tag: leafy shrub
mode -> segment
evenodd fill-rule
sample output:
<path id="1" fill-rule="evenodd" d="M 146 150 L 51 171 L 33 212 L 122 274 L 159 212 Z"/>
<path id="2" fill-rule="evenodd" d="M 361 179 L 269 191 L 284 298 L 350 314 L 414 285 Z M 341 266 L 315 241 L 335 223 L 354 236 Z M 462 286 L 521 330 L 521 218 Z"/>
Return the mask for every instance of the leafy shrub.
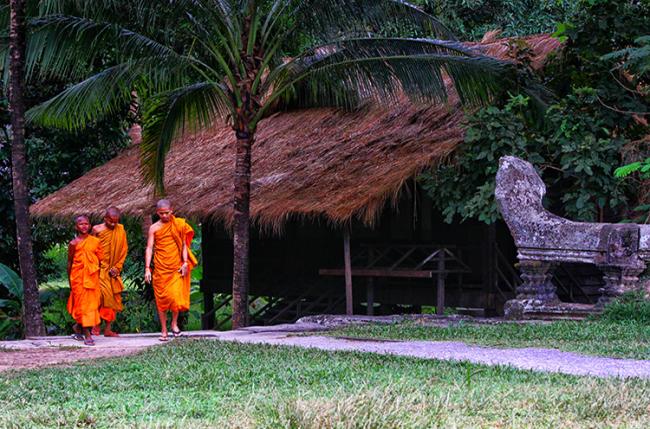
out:
<path id="1" fill-rule="evenodd" d="M 159 321 L 156 308 L 155 303 L 146 299 L 137 291 L 133 290 L 128 290 L 123 295 L 123 302 L 124 310 L 118 314 L 112 328 L 118 332 L 127 333 L 157 332 L 160 328 Z"/>
<path id="2" fill-rule="evenodd" d="M 646 325 L 650 325 L 650 300 L 645 299 L 643 292 L 629 292 L 624 294 L 620 297 L 606 305 L 602 313 L 599 317 L 600 320 L 610 322 L 637 322 Z"/>
<path id="3" fill-rule="evenodd" d="M 22 281 L 16 272 L 7 266 L 0 263 L 0 285 L 5 287 L 3 292 L 0 296 L 6 296 L 0 299 L 0 339 L 16 339 L 22 337 L 22 309 L 23 287 Z"/>
<path id="4" fill-rule="evenodd" d="M 552 31 L 556 22 L 562 22 L 568 19 L 579 7 L 580 0 L 562 0 L 550 1 L 528 0 L 421 0 L 416 2 L 424 6 L 425 10 L 439 18 L 463 40 L 476 40 L 481 38 L 485 32 L 499 28 L 503 31 L 503 36 L 518 36 L 548 32 Z"/>
<path id="5" fill-rule="evenodd" d="M 613 176 L 613 166 L 620 164 L 620 150 L 625 140 L 614 135 L 598 117 L 592 115 L 595 100 L 589 90 L 577 91 L 547 110 L 544 125 L 536 124 L 528 114 L 528 98 L 521 95 L 512 95 L 502 107 L 492 106 L 480 110 L 467 118 L 465 139 L 448 163 L 444 163 L 421 175 L 420 181 L 429 194 L 435 196 L 434 201 L 445 217 L 445 222 L 451 222 L 457 217 L 463 220 L 472 218 L 488 223 L 496 221 L 499 216 L 494 196 L 495 182 L 499 157 L 506 155 L 514 155 L 527 160 L 537 167 L 549 190 L 546 203 L 558 214 L 585 221 L 602 221 L 627 210 L 627 203 L 632 188 Z"/>
<path id="6" fill-rule="evenodd" d="M 41 291 L 40 296 L 44 324 L 48 335 L 65 335 L 71 332 L 74 321 L 69 314 L 67 310 L 67 301 L 70 291 L 68 287 L 65 287 L 53 285 Z"/>

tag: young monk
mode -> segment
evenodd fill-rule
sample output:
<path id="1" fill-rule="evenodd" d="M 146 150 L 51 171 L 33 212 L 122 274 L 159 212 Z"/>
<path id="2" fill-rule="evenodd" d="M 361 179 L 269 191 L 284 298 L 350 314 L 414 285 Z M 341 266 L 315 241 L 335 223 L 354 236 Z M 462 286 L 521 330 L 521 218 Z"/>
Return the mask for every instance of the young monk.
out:
<path id="1" fill-rule="evenodd" d="M 156 210 L 159 220 L 150 227 L 145 254 L 145 282 L 150 283 L 153 279 L 153 289 L 161 325 L 161 332 L 160 341 L 168 341 L 167 320 L 167 311 L 171 311 L 172 315 L 171 328 L 174 337 L 180 336 L 181 332 L 178 326 L 178 312 L 190 310 L 190 286 L 191 270 L 196 266 L 197 261 L 191 251 L 190 247 L 194 232 L 190 225 L 182 218 L 176 218 L 173 214 L 173 209 L 169 200 L 163 199 L 157 202 Z M 152 255 L 154 264 L 153 277 L 151 269 Z"/>
<path id="2" fill-rule="evenodd" d="M 93 227 L 92 232 L 101 242 L 103 257 L 100 262 L 100 270 L 99 277 L 101 293 L 99 311 L 100 318 L 105 321 L 104 337 L 115 337 L 120 336 L 111 329 L 111 323 L 116 319 L 116 313 L 123 310 L 121 294 L 123 290 L 123 282 L 120 274 L 128 251 L 127 239 L 125 229 L 119 222 L 121 213 L 117 207 L 111 207 L 106 210 L 103 223 Z M 92 335 L 100 335 L 100 324 L 93 328 Z"/>
<path id="3" fill-rule="evenodd" d="M 91 334 L 91 328 L 98 324 L 100 320 L 98 310 L 100 299 L 99 272 L 100 262 L 102 258 L 102 249 L 100 240 L 90 235 L 91 226 L 88 217 L 82 215 L 75 218 L 75 228 L 78 235 L 69 243 L 68 254 L 68 265 L 67 270 L 69 278 L 70 292 L 67 309 L 76 322 L 73 328 L 74 332 L 73 338 L 83 341 L 85 345 L 91 346 L 95 344 Z"/>

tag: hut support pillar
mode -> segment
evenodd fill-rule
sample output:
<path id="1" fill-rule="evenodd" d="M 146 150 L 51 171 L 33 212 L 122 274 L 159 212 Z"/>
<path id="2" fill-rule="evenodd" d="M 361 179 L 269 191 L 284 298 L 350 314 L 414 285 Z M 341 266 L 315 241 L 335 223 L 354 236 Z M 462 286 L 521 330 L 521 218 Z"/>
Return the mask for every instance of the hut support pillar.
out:
<path id="1" fill-rule="evenodd" d="M 374 315 L 374 280 L 371 276 L 367 280 L 366 300 L 367 304 L 367 315 L 371 316 Z"/>
<path id="2" fill-rule="evenodd" d="M 203 291 L 203 302 L 204 306 L 203 313 L 201 320 L 202 330 L 211 330 L 215 328 L 215 318 L 214 297 L 214 293 L 208 290 L 209 285 L 204 283 L 205 280 L 201 280 L 201 284 Z"/>
<path id="3" fill-rule="evenodd" d="M 436 281 L 437 285 L 436 290 L 437 294 L 436 305 L 436 314 L 440 316 L 444 315 L 445 299 L 445 279 L 446 275 L 445 262 L 445 255 L 444 251 L 440 251 L 438 256 L 437 267 L 437 275 Z"/>
<path id="4" fill-rule="evenodd" d="M 366 295 L 367 315 L 372 316 L 374 315 L 374 277 L 368 277 L 366 287 Z M 373 257 L 374 256 L 372 247 L 368 249 L 368 265 L 371 266 Z"/>
<path id="5" fill-rule="evenodd" d="M 353 305 L 352 282 L 351 264 L 350 243 L 350 230 L 347 226 L 344 231 L 344 241 L 343 239 L 344 254 L 345 285 L 346 303 L 346 315 L 353 315 Z"/>

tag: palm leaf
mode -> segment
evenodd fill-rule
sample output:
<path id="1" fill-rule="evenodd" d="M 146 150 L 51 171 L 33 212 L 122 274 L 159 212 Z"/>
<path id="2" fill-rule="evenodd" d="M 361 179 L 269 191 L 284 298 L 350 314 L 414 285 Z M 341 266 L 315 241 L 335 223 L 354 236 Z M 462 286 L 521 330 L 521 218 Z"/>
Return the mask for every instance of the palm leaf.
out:
<path id="1" fill-rule="evenodd" d="M 505 82 L 514 83 L 515 69 L 511 64 L 483 55 L 458 43 L 429 39 L 383 38 L 365 38 L 361 39 L 340 40 L 334 43 L 318 47 L 274 70 L 269 77 L 265 90 L 274 92 L 270 100 L 281 96 L 295 101 L 301 106 L 333 106 L 354 107 L 364 100 L 372 100 L 385 103 L 405 95 L 418 101 L 437 102 L 447 100 L 448 88 L 444 77 L 449 78 L 462 102 L 479 105 L 487 102 L 499 91 Z"/>
<path id="2" fill-rule="evenodd" d="M 165 159 L 175 138 L 187 132 L 195 132 L 200 129 L 211 126 L 217 118 L 225 119 L 229 115 L 233 115 L 232 106 L 229 99 L 227 88 L 213 83 L 198 83 L 160 94 L 148 100 L 144 110 L 143 119 L 143 128 L 141 148 L 141 161 L 143 176 L 149 183 L 154 183 L 156 190 L 160 194 L 164 193 L 164 183 Z"/>
<path id="3" fill-rule="evenodd" d="M 23 296 L 23 283 L 21 279 L 16 272 L 4 264 L 0 263 L 0 284 L 4 285 L 10 295 L 22 300 Z"/>
<path id="4" fill-rule="evenodd" d="M 179 85 L 189 72 L 189 63 L 184 63 L 176 57 L 166 57 L 153 56 L 130 61 L 110 67 L 67 89 L 51 99 L 27 111 L 27 119 L 42 126 L 51 126 L 74 130 L 82 129 L 90 123 L 111 114 L 115 114 L 126 108 L 131 101 L 132 91 L 142 87 L 141 94 L 151 91 L 162 90 Z"/>
<path id="5" fill-rule="evenodd" d="M 88 65 L 92 63 L 109 49 L 113 50 L 114 54 L 126 59 L 155 55 L 172 56 L 177 54 L 167 46 L 144 35 L 111 23 L 99 22 L 83 17 L 57 15 L 33 20 L 31 24 L 32 29 L 28 42 L 26 64 L 28 77 L 33 75 L 36 69 L 41 70 L 40 78 L 54 77 L 77 78 L 87 72 Z"/>
<path id="6" fill-rule="evenodd" d="M 421 9 L 406 1 L 398 0 L 309 0 L 300 2 L 298 10 L 293 13 L 299 16 L 298 23 L 301 30 L 314 34 L 322 40 L 330 40 L 344 34 L 359 34 L 378 33 L 389 28 L 411 28 L 422 36 L 435 37 L 451 40 L 455 40 L 453 33 L 436 18 L 426 13 Z"/>

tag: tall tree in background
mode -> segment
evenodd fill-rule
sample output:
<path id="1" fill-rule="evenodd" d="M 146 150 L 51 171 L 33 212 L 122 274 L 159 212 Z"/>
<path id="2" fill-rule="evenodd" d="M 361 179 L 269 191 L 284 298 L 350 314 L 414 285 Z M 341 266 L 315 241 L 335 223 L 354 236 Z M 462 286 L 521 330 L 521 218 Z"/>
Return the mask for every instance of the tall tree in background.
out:
<path id="1" fill-rule="evenodd" d="M 32 52 L 28 69 L 47 75 L 77 75 L 83 80 L 30 112 L 30 117 L 41 124 L 78 129 L 105 115 L 114 114 L 130 102 L 132 90 L 138 91 L 143 111 L 143 170 L 146 178 L 155 183 L 159 192 L 163 191 L 165 158 L 174 139 L 184 132 L 208 128 L 218 120 L 229 122 L 235 134 L 232 225 L 234 248 L 233 287 L 233 328 L 245 326 L 248 322 L 251 151 L 260 119 L 289 106 L 311 107 L 334 106 L 353 108 L 367 102 L 388 106 L 404 95 L 417 102 L 443 102 L 448 96 L 447 77 L 463 103 L 479 104 L 488 101 L 499 89 L 516 85 L 515 68 L 472 51 L 460 43 L 440 40 L 453 37 L 436 19 L 402 0 L 173 0 L 161 2 L 130 0 L 73 1 L 41 0 L 41 18 L 33 21 Z M 101 61 L 108 45 L 119 61 L 88 77 L 80 65 Z M 390 37 L 395 28 L 409 28 L 421 38 Z"/>
<path id="2" fill-rule="evenodd" d="M 11 116 L 11 143 L 13 194 L 17 236 L 17 242 L 20 268 L 23 284 L 23 319 L 26 336 L 40 336 L 45 334 L 34 261 L 32 245 L 31 224 L 29 214 L 29 197 L 27 181 L 27 173 L 25 139 L 25 106 L 24 93 L 26 38 L 25 7 L 25 0 L 10 0 L 9 65 L 10 78 L 8 90 L 9 98 L 9 108 Z"/>

